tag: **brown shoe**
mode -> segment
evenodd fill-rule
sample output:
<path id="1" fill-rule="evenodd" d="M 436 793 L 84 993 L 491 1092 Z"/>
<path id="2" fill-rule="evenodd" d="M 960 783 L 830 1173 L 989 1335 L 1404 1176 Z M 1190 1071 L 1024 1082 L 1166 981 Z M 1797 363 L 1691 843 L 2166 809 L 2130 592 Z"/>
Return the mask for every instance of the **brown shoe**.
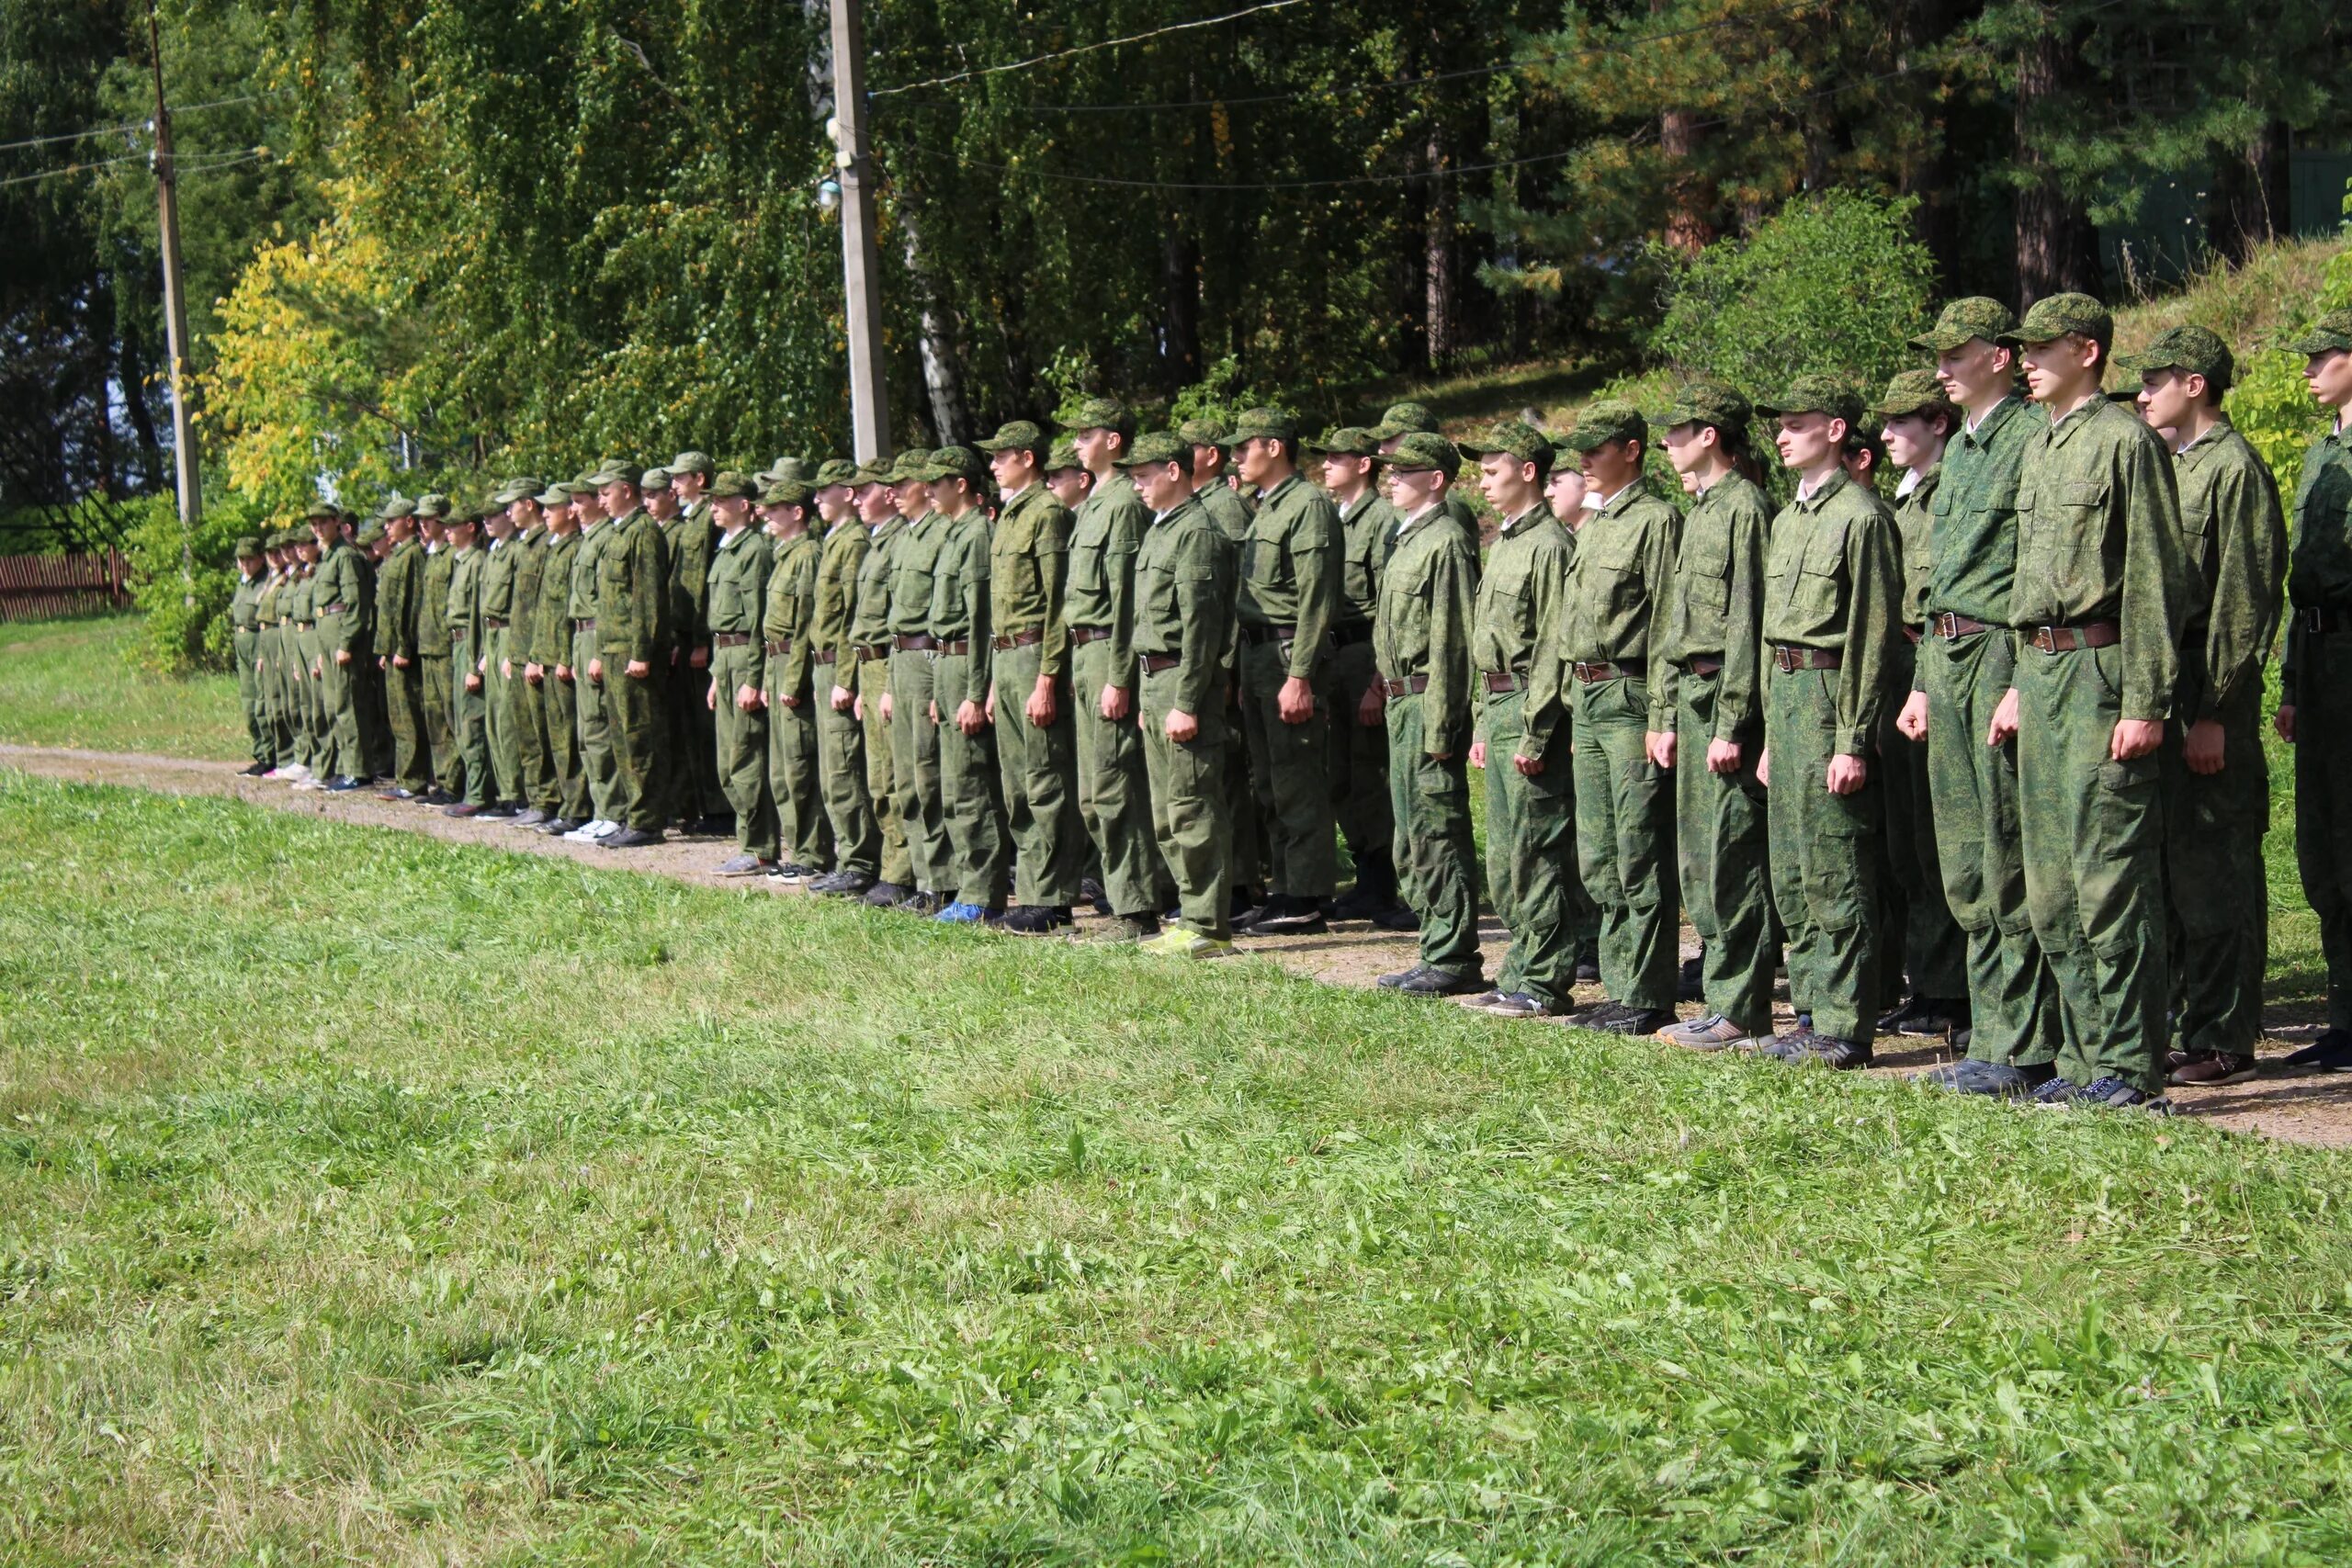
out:
<path id="1" fill-rule="evenodd" d="M 2168 1081 L 2175 1086 L 2207 1087 L 2241 1083 L 2251 1080 L 2256 1076 L 2256 1065 L 2253 1057 L 2213 1054 L 2206 1054 L 2191 1057 L 2170 1073 Z"/>

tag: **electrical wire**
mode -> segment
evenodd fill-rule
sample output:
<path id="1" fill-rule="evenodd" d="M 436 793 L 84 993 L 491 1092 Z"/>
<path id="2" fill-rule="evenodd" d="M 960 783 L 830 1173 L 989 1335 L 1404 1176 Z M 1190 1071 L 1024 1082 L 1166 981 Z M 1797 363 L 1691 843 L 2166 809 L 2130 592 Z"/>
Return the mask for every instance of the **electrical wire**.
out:
<path id="1" fill-rule="evenodd" d="M 82 130 L 35 137 L 9 142 L 0 142 L 0 152 L 73 141 L 115 133 L 145 130 L 151 122 L 141 120 L 108 126 L 96 127 Z M 251 103 L 279 95 L 290 89 L 276 89 L 265 93 L 246 95 L 181 107 L 171 110 L 175 118 L 216 108 Z"/>
<path id="2" fill-rule="evenodd" d="M 902 94 L 1022 70 L 1064 59 L 1191 30 L 1195 30 L 1305 3 L 1305 0 L 1265 0 L 1261 3 L 1220 16 L 1176 23 L 1134 35 L 1081 45 L 1015 62 L 973 69 L 925 80 L 869 91 L 868 99 Z"/>
<path id="3" fill-rule="evenodd" d="M 272 153 L 266 146 L 222 152 L 175 154 L 174 175 L 208 173 L 271 157 Z M 0 179 L 0 188 L 82 175 L 130 163 L 153 161 L 153 152 L 144 150 L 117 157 L 69 164 Z"/>

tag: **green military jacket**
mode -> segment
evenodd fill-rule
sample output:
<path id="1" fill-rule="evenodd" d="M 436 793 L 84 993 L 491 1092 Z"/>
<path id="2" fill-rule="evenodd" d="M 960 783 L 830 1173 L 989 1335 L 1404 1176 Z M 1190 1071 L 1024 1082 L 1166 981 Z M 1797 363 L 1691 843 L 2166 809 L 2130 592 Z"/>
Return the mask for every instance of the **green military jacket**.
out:
<path id="1" fill-rule="evenodd" d="M 576 532 L 578 543 L 572 554 L 567 615 L 571 620 L 593 619 L 597 615 L 598 571 L 603 552 L 615 535 L 615 525 L 607 519 Z"/>
<path id="2" fill-rule="evenodd" d="M 1681 518 L 1671 505 L 1651 493 L 1645 481 L 1636 480 L 1591 513 L 1578 531 L 1564 623 L 1562 655 L 1570 662 L 1603 662 L 1648 667 L 1651 730 L 1671 727 L 1672 687 L 1668 658 L 1675 562 Z"/>
<path id="3" fill-rule="evenodd" d="M 935 509 L 908 522 L 889 548 L 888 605 L 887 613 L 888 635 L 893 638 L 929 636 L 934 574 L 945 521 Z"/>
<path id="4" fill-rule="evenodd" d="M 1329 498 L 1295 473 L 1260 495 L 1239 565 L 1238 615 L 1244 627 L 1293 626 L 1286 674 L 1300 679 L 1311 676 L 1340 612 L 1341 529 Z"/>
<path id="5" fill-rule="evenodd" d="M 560 537 L 550 531 L 539 551 L 541 558 L 541 587 L 536 602 L 530 641 L 530 660 L 550 670 L 559 665 L 570 666 L 572 656 L 572 630 L 571 614 L 571 592 L 574 563 L 582 536 L 576 528 Z"/>
<path id="6" fill-rule="evenodd" d="M 1926 603 L 1932 574 L 1933 500 L 1940 487 L 1942 468 L 1939 462 L 1915 476 L 1907 474 L 1901 483 L 1894 508 L 1901 542 L 1904 586 L 1900 617 L 1906 627 L 1923 628 L 1927 615 Z"/>
<path id="7" fill-rule="evenodd" d="M 489 552 L 480 543 L 461 552 L 452 551 L 452 568 L 447 600 L 446 618 L 452 656 L 465 658 L 470 670 L 485 657 L 482 623 L 483 588 Z"/>
<path id="8" fill-rule="evenodd" d="M 2021 398 L 2012 395 L 1985 415 L 1973 431 L 1964 427 L 1951 438 L 1943 454 L 1937 488 L 1930 503 L 1930 576 L 1923 607 L 1926 615 L 1954 614 L 1993 626 L 2013 626 L 2010 600 L 2018 564 L 2017 497 L 2023 454 L 2041 423 Z"/>
<path id="9" fill-rule="evenodd" d="M 868 528 L 862 521 L 858 525 L 868 533 L 869 547 L 856 574 L 856 596 L 849 617 L 851 644 L 861 649 L 879 647 L 887 649 L 891 636 L 888 624 L 895 549 L 906 528 L 903 518 L 893 515 L 878 525 Z"/>
<path id="10" fill-rule="evenodd" d="M 1339 624 L 1371 622 L 1377 613 L 1381 598 L 1380 581 L 1383 569 L 1396 543 L 1400 520 L 1393 506 L 1374 490 L 1368 490 L 1351 508 L 1339 511 L 1342 545 Z"/>
<path id="11" fill-rule="evenodd" d="M 2121 716 L 2155 721 L 2171 716 L 2179 678 L 2179 644 L 2189 593 L 2174 466 L 2160 438 L 2126 407 L 2096 393 L 2084 405 L 2033 435 L 2024 457 L 2017 496 L 2018 563 L 2010 606 L 2019 635 L 2018 657 L 2036 657 L 2022 646 L 2035 626 L 2120 621 L 2122 660 Z"/>
<path id="12" fill-rule="evenodd" d="M 1765 492 L 1741 474 L 1726 474 L 1699 496 L 1682 521 L 1674 579 L 1678 590 L 1670 615 L 1665 702 L 1656 702 L 1660 676 L 1653 672 L 1653 708 L 1661 731 L 1674 730 L 1679 694 L 1672 684 L 1694 657 L 1720 660 L 1713 734 L 1691 740 L 1714 739 L 1744 744 L 1755 737 L 1761 720 L 1761 652 L 1765 564 L 1771 523 Z"/>
<path id="13" fill-rule="evenodd" d="M 1236 598 L 1236 548 L 1195 496 L 1148 525 L 1133 562 L 1134 643 L 1137 655 L 1179 658 L 1175 708 L 1196 716 L 1223 703 L 1226 651 L 1231 640 Z"/>
<path id="14" fill-rule="evenodd" d="M 1039 634 L 1040 674 L 1057 678 L 1067 672 L 1069 640 L 1062 612 L 1072 516 L 1041 482 L 1034 482 L 1004 505 L 994 527 L 989 567 L 990 628 L 994 638 Z M 1025 694 L 1006 694 L 1025 702 Z"/>
<path id="15" fill-rule="evenodd" d="M 2288 585 L 2289 597 L 2297 610 L 2324 610 L 2352 614 L 2352 423 L 2340 418 L 2337 426 L 2307 451 L 2294 504 L 2294 536 Z M 2301 623 L 2291 623 L 2282 664 L 2282 703 L 2292 706 L 2298 700 L 2295 678 L 2308 632 Z"/>
<path id="16" fill-rule="evenodd" d="M 767 673 L 765 605 L 776 549 L 756 526 L 748 525 L 730 536 L 720 533 L 706 579 L 705 619 L 707 631 L 714 637 L 722 634 L 745 636 L 748 662 L 741 682 L 764 691 Z M 731 701 L 734 694 L 723 692 L 718 695 L 721 703 Z"/>
<path id="17" fill-rule="evenodd" d="M 511 624 L 514 617 L 514 588 L 515 566 L 520 557 L 520 546 L 512 536 L 503 541 L 492 540 L 480 547 L 484 557 L 481 570 L 481 610 L 484 620 Z"/>
<path id="18" fill-rule="evenodd" d="M 1120 472 L 1100 479 L 1075 513 L 1070 536 L 1069 570 L 1062 611 L 1066 626 L 1107 629 L 1111 667 L 1115 680 L 1129 687 L 1135 682 L 1135 644 L 1134 571 L 1136 554 L 1151 517 L 1129 479 Z M 1092 701 L 1095 694 L 1085 694 L 1084 700 Z"/>
<path id="19" fill-rule="evenodd" d="M 258 599 L 266 577 L 252 577 L 240 572 L 228 611 L 230 624 L 233 632 L 242 637 L 259 629 Z"/>
<path id="20" fill-rule="evenodd" d="M 2260 689 L 2262 666 L 2278 631 L 2287 557 L 2286 527 L 2276 483 L 2267 464 L 2225 418 L 2175 457 L 2187 561 L 2192 577 L 2181 642 L 2181 678 L 2174 712 L 2185 728 L 2219 712 L 2242 694 Z"/>
<path id="21" fill-rule="evenodd" d="M 1577 548 L 1576 539 L 1540 500 L 1524 513 L 1502 525 L 1478 582 L 1473 635 L 1473 661 L 1480 672 L 1518 677 L 1524 682 L 1521 713 L 1525 738 L 1516 750 L 1531 759 L 1543 760 L 1566 712 L 1565 664 L 1558 652 L 1565 602 Z M 1491 759 L 1488 766 L 1508 765 L 1507 759 Z"/>
<path id="22" fill-rule="evenodd" d="M 1773 520 L 1766 572 L 1762 637 L 1767 647 L 1839 651 L 1843 657 L 1838 669 L 1818 672 L 1833 685 L 1836 696 L 1835 753 L 1868 759 L 1875 754 L 1879 720 L 1887 696 L 1894 643 L 1898 632 L 1902 582 L 1900 537 L 1892 515 L 1873 492 L 1853 482 L 1843 471 L 1832 471 L 1811 496 L 1793 499 Z M 1809 678 L 1815 672 L 1805 670 L 1790 678 Z"/>
<path id="23" fill-rule="evenodd" d="M 388 656 L 413 660 L 418 655 L 418 615 L 424 554 L 421 542 L 413 536 L 397 544 L 379 570 L 377 586 L 377 637 L 379 650 Z"/>
<path id="24" fill-rule="evenodd" d="M 1211 520 L 1238 549 L 1248 537 L 1253 510 L 1238 491 L 1219 478 L 1196 491 L 1195 496 Z"/>
<path id="25" fill-rule="evenodd" d="M 311 604 L 322 649 L 329 655 L 345 649 L 358 656 L 371 649 L 373 605 L 372 581 L 364 557 L 350 542 L 339 540 L 323 554 L 314 570 Z"/>
<path id="26" fill-rule="evenodd" d="M 811 634 L 818 568 L 821 551 L 819 540 L 805 532 L 793 539 L 773 542 L 761 622 L 764 639 L 782 650 L 765 659 L 765 689 L 780 697 L 805 695 L 809 690 L 813 660 Z"/>
<path id="27" fill-rule="evenodd" d="M 513 558 L 507 656 L 519 676 L 525 664 L 532 661 L 537 640 L 539 603 L 547 570 L 549 533 L 543 525 L 511 539 L 504 548 Z"/>
<path id="28" fill-rule="evenodd" d="M 833 525 L 821 541 L 810 633 L 815 650 L 844 667 L 853 662 L 854 625 L 859 604 L 859 589 L 864 565 L 873 549 L 873 538 L 867 527 L 853 514 Z M 851 683 L 847 668 L 837 668 L 833 681 L 847 689 Z"/>
<path id="29" fill-rule="evenodd" d="M 937 513 L 942 525 L 933 558 L 933 593 L 927 631 L 942 644 L 969 641 L 966 691 L 941 690 L 936 694 L 944 721 L 961 701 L 986 703 L 991 671 L 990 570 L 990 529 L 986 513 L 977 506 L 953 520 Z"/>
<path id="30" fill-rule="evenodd" d="M 299 564 L 294 570 L 288 590 L 282 599 L 288 619 L 293 623 L 297 630 L 305 633 L 314 633 L 314 601 L 312 592 L 312 568 L 307 564 Z"/>
<path id="31" fill-rule="evenodd" d="M 1376 668 L 1385 681 L 1426 681 L 1422 700 L 1426 750 L 1431 757 L 1460 755 L 1468 750 L 1475 714 L 1472 696 L 1473 637 L 1479 576 L 1476 548 L 1437 506 L 1415 520 L 1399 523 L 1380 575 L 1380 593 L 1374 618 L 1373 641 Z"/>
<path id="32" fill-rule="evenodd" d="M 665 664 L 673 642 L 673 580 L 663 530 L 650 515 L 640 509 L 605 525 L 614 531 L 596 558 L 595 612 L 599 654 L 606 661 L 642 661 L 658 669 Z"/>
<path id="33" fill-rule="evenodd" d="M 265 630 L 275 629 L 285 618 L 281 603 L 288 578 L 283 571 L 272 568 L 258 582 L 254 596 L 254 614 L 257 627 Z"/>
<path id="34" fill-rule="evenodd" d="M 668 558 L 673 603 L 671 619 L 673 646 L 688 652 L 708 649 L 710 627 L 707 621 L 708 581 L 718 535 L 708 501 L 698 502 L 662 528 Z"/>
<path id="35" fill-rule="evenodd" d="M 427 656 L 450 654 L 448 618 L 453 552 L 446 544 L 437 548 L 425 548 L 420 572 L 415 611 L 416 652 Z"/>
<path id="36" fill-rule="evenodd" d="M 1464 495 L 1449 490 L 1444 502 L 1446 513 L 1476 548 L 1481 542 L 1482 525 L 1478 513 Z"/>

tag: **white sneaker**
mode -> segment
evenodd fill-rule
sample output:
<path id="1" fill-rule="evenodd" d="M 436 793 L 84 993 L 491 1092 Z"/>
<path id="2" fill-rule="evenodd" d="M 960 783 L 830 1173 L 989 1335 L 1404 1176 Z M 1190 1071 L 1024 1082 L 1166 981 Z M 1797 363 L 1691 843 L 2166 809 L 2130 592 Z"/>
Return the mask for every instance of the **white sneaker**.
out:
<path id="1" fill-rule="evenodd" d="M 271 768 L 259 776 L 266 780 L 277 781 L 288 780 L 291 776 L 284 768 Z"/>
<path id="2" fill-rule="evenodd" d="M 289 765 L 284 772 L 284 776 L 299 782 L 308 780 L 313 776 L 311 770 L 306 765 L 297 762 Z"/>
<path id="3" fill-rule="evenodd" d="M 291 787 L 298 791 L 325 791 L 326 785 L 316 778 L 312 777 L 296 781 Z"/>
<path id="4" fill-rule="evenodd" d="M 591 836 L 598 840 L 616 834 L 622 830 L 623 825 L 616 821 L 605 820 L 594 825 Z"/>
<path id="5" fill-rule="evenodd" d="M 561 836 L 563 840 L 582 843 L 593 841 L 598 832 L 605 825 L 600 819 L 594 819 Z"/>

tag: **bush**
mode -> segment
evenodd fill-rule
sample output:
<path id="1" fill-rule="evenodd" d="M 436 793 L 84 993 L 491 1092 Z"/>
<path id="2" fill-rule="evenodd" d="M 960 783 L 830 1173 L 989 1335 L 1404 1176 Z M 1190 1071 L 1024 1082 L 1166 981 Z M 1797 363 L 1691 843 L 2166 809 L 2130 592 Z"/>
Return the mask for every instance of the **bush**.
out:
<path id="1" fill-rule="evenodd" d="M 169 675 L 227 665 L 232 653 L 226 612 L 235 582 L 234 545 L 240 536 L 265 532 L 265 516 L 254 503 L 225 494 L 209 506 L 189 545 L 194 565 L 192 581 L 183 572 L 183 537 L 175 498 L 169 494 L 141 498 L 130 504 L 136 513 L 126 541 L 133 601 L 145 621 L 135 656 L 143 666 Z"/>
<path id="2" fill-rule="evenodd" d="M 1874 394 L 1894 373 L 1917 362 L 1905 344 L 1928 321 L 1933 274 L 1932 257 L 1911 233 L 1916 200 L 1834 192 L 1788 206 L 1742 243 L 1722 243 L 1675 266 L 1667 287 L 1667 310 L 1650 342 L 1651 353 L 1684 375 L 1717 378 L 1752 395 L 1768 394 L 1799 374 L 1825 372 Z"/>
<path id="3" fill-rule="evenodd" d="M 2271 467 L 2284 497 L 2291 499 L 2300 481 L 2301 463 L 2309 446 L 2329 427 L 2325 412 L 2312 400 L 2303 380 L 2304 357 L 2275 347 L 2252 351 L 2240 358 L 2238 380 L 2225 398 L 2225 408 L 2241 433 Z M 2328 310 L 2352 306 L 2352 249 L 2331 258 L 2318 296 L 2292 319 L 2280 338 L 2290 341 L 2315 317 Z"/>

